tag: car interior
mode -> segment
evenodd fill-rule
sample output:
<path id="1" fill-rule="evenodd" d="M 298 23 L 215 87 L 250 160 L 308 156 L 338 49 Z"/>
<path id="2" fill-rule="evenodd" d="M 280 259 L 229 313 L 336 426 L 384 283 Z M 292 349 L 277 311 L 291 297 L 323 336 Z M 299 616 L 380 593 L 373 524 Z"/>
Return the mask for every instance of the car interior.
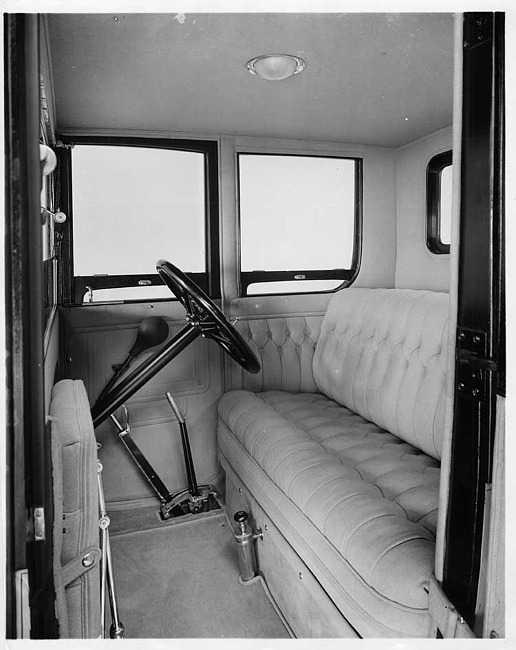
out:
<path id="1" fill-rule="evenodd" d="M 504 491 L 505 319 L 504 250 L 504 13 L 148 12 L 115 13 L 106 8 L 96 13 L 4 13 L 6 108 L 6 250 L 7 436 L 6 639 L 400 639 L 484 639 L 505 638 Z"/>

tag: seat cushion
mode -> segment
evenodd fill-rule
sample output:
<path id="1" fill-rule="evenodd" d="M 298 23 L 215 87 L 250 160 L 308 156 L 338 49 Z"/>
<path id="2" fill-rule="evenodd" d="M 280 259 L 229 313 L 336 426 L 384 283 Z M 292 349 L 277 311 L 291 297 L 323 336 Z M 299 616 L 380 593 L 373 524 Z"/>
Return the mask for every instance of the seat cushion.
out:
<path id="1" fill-rule="evenodd" d="M 240 478 L 246 483 L 246 467 L 256 475 L 257 468 L 273 487 L 268 494 L 278 507 L 278 513 L 286 507 L 296 509 L 297 534 L 311 539 L 311 549 L 317 558 L 316 564 L 303 557 L 323 586 L 339 574 L 342 599 L 336 590 L 331 597 L 352 625 L 364 636 L 424 636 L 427 628 L 427 593 L 425 589 L 433 569 L 438 500 L 439 462 L 383 429 L 321 394 L 273 392 L 255 394 L 245 391 L 235 391 L 224 395 L 219 404 L 219 440 L 222 454 L 231 456 L 233 465 L 238 464 Z M 376 629 L 370 618 L 379 622 Z M 274 509 L 267 511 L 272 519 Z"/>

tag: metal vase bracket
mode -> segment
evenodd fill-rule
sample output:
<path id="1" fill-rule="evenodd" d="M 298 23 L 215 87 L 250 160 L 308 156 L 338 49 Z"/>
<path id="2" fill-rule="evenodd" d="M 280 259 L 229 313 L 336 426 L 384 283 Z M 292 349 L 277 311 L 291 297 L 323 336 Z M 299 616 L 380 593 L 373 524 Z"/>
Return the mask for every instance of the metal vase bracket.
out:
<path id="1" fill-rule="evenodd" d="M 246 582 L 254 578 L 257 572 L 257 566 L 256 555 L 254 545 L 254 540 L 258 538 L 263 539 L 263 534 L 260 528 L 255 534 L 248 522 L 248 513 L 244 511 L 239 511 L 234 514 L 234 519 L 237 525 L 234 529 L 234 537 L 238 546 L 238 556 L 241 581 Z"/>

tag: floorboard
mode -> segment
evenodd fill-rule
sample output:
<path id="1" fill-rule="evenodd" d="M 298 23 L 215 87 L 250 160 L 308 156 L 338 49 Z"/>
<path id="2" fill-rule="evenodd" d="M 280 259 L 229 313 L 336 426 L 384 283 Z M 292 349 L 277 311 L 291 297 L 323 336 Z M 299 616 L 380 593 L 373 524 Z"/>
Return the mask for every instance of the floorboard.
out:
<path id="1" fill-rule="evenodd" d="M 115 534 L 111 540 L 117 592 L 121 619 L 126 629 L 126 638 L 289 638 L 289 634 L 259 581 L 246 585 L 239 582 L 237 550 L 225 512 L 215 512 L 156 528 Z"/>

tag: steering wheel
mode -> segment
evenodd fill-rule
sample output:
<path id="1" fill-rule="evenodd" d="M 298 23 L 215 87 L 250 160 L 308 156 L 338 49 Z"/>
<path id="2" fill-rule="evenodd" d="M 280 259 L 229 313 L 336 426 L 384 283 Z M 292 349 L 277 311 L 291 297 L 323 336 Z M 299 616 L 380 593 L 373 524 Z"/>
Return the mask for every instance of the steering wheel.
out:
<path id="1" fill-rule="evenodd" d="M 202 336 L 214 340 L 237 362 L 247 371 L 254 374 L 260 372 L 260 364 L 254 353 L 238 331 L 232 326 L 222 312 L 202 290 L 186 275 L 178 268 L 166 260 L 159 260 L 156 265 L 157 271 L 166 285 L 186 309 L 186 320 L 198 330 Z"/>
<path id="2" fill-rule="evenodd" d="M 91 410 L 94 427 L 98 426 L 158 372 L 199 336 L 210 338 L 217 342 L 226 352 L 246 370 L 251 373 L 259 372 L 260 364 L 256 356 L 237 330 L 233 328 L 224 315 L 199 287 L 174 265 L 161 259 L 157 264 L 157 270 L 164 282 L 185 307 L 187 323 L 184 328 L 146 359 L 135 369 L 112 387 L 108 384 L 109 390 L 103 391 Z"/>

